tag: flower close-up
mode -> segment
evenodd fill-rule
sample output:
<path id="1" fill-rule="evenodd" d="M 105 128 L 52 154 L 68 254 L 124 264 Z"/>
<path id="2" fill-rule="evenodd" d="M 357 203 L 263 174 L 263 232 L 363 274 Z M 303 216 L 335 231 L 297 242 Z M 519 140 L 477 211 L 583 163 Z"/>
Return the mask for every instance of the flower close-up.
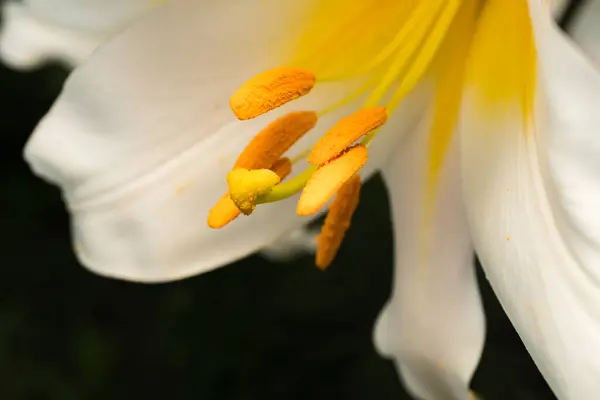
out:
<path id="1" fill-rule="evenodd" d="M 23 154 L 35 174 L 60 187 L 71 218 L 74 251 L 82 264 L 101 276 L 146 283 L 169 282 L 213 270 L 272 245 L 280 238 L 326 215 L 316 243 L 316 265 L 324 271 L 333 262 L 360 198 L 361 181 L 380 171 L 388 189 L 393 220 L 395 269 L 392 295 L 375 323 L 373 339 L 380 353 L 393 359 L 407 389 L 415 398 L 430 400 L 465 399 L 471 396 L 470 383 L 484 345 L 485 321 L 475 274 L 474 251 L 494 291 L 539 370 L 559 399 L 591 399 L 600 396 L 600 269 L 600 141 L 600 71 L 594 53 L 594 20 L 583 25 L 573 34 L 585 53 L 555 25 L 551 4 L 544 0 L 256 0 L 205 1 L 173 0 L 160 5 L 99 48 L 71 73 L 58 100 L 33 132 Z M 109 17 L 94 24 L 100 32 L 108 26 Z M 142 7 L 128 9 L 120 24 Z"/>

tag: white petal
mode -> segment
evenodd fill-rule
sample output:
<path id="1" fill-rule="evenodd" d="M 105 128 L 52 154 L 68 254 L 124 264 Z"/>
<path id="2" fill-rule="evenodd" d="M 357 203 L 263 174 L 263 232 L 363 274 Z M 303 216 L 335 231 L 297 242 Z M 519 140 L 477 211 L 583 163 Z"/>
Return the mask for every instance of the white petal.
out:
<path id="1" fill-rule="evenodd" d="M 208 211 L 226 190 L 226 174 L 245 145 L 269 120 L 292 109 L 320 109 L 354 87 L 345 85 L 325 85 L 317 87 L 309 96 L 266 116 L 244 122 L 236 121 L 228 107 L 228 96 L 245 80 L 264 69 L 280 65 L 284 52 L 278 49 L 292 25 L 284 16 L 289 12 L 296 17 L 300 11 L 291 7 L 301 2 L 264 1 L 258 4 L 244 0 L 207 4 L 193 0 L 182 0 L 166 6 L 100 49 L 92 58 L 73 73 L 58 101 L 36 130 L 26 149 L 26 158 L 36 173 L 61 186 L 72 215 L 76 249 L 83 264 L 100 274 L 137 281 L 164 281 L 182 278 L 209 270 L 249 254 L 274 241 L 284 233 L 308 221 L 295 215 L 295 198 L 260 208 L 249 218 L 241 217 L 222 230 L 211 230 L 205 225 Z M 382 159 L 394 149 L 395 136 L 386 135 L 383 129 L 372 150 L 373 160 Z M 342 109 L 323 118 L 317 130 L 297 144 L 300 152 L 348 109 Z M 365 175 L 378 165 L 371 161 Z M 407 114 L 399 113 L 393 117 L 402 120 Z"/>
<path id="2" fill-rule="evenodd" d="M 589 0 L 584 3 L 570 32 L 575 41 L 586 51 L 588 55 L 592 57 L 599 66 L 600 64 L 600 0 Z"/>
<path id="3" fill-rule="evenodd" d="M 26 0 L 22 2 L 8 1 L 3 4 L 3 21 L 0 33 L 0 56 L 3 62 L 15 68 L 28 69 L 47 61 L 62 61 L 75 66 L 88 57 L 97 46 L 152 8 L 156 4 L 148 0 Z"/>
<path id="4" fill-rule="evenodd" d="M 598 137 L 600 122 L 600 75 L 583 56 L 568 43 L 539 8 L 539 3 L 532 1 L 540 68 L 538 108 L 534 124 L 527 124 L 528 133 L 518 105 L 501 116 L 497 113 L 492 116 L 469 111 L 474 92 L 469 92 L 466 103 L 462 148 L 465 199 L 474 242 L 487 275 L 502 304 L 533 358 L 558 398 L 576 400 L 598 398 L 600 391 L 600 277 L 600 170 L 600 148 Z"/>
<path id="5" fill-rule="evenodd" d="M 394 224 L 395 248 L 395 273 L 392 297 L 376 324 L 375 341 L 380 351 L 396 360 L 406 386 L 416 398 L 432 400 L 460 400 L 469 398 L 469 383 L 479 360 L 483 346 L 485 325 L 475 275 L 473 254 L 461 198 L 457 140 L 451 145 L 438 184 L 438 196 L 435 201 L 433 222 L 425 223 L 426 191 L 430 122 L 426 117 L 403 142 L 391 165 L 384 170 L 384 177 L 389 190 Z"/>

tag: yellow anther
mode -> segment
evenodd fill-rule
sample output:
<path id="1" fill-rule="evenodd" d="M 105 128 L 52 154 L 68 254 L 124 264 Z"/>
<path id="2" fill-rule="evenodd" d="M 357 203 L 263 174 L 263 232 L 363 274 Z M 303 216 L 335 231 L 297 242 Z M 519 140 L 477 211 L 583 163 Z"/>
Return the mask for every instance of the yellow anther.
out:
<path id="1" fill-rule="evenodd" d="M 287 114 L 277 119 L 271 123 L 255 136 L 240 155 L 235 164 L 234 168 L 258 169 L 263 168 L 269 168 L 296 142 L 316 125 L 318 118 L 315 112 L 309 111 L 299 111 Z"/>
<path id="2" fill-rule="evenodd" d="M 336 256 L 346 232 L 350 226 L 351 219 L 359 202 L 361 182 L 359 175 L 355 175 L 341 186 L 329 210 L 320 234 L 317 239 L 316 265 L 321 269 L 325 269 L 329 266 Z"/>
<path id="3" fill-rule="evenodd" d="M 362 145 L 357 145 L 352 147 L 337 158 L 322 166 L 314 173 L 308 181 L 298 201 L 297 210 L 298 215 L 305 216 L 315 214 L 340 188 L 347 181 L 366 163 L 368 156 L 367 149 Z"/>
<path id="4" fill-rule="evenodd" d="M 387 121 L 388 113 L 385 107 L 373 107 L 362 109 L 353 114 L 338 121 L 317 143 L 314 147 L 308 158 L 308 162 L 318 165 L 322 165 L 339 155 L 358 139 L 381 126 Z"/>
<path id="5" fill-rule="evenodd" d="M 250 215 L 256 207 L 256 198 L 261 195 L 266 193 L 280 182 L 280 177 L 274 172 L 268 169 L 249 170 L 241 168 L 236 168 L 228 173 L 227 180 L 229 187 L 229 191 L 231 199 L 242 213 L 246 215 Z"/>
<path id="6" fill-rule="evenodd" d="M 230 98 L 230 107 L 239 120 L 245 120 L 254 118 L 309 93 L 315 85 L 316 77 L 311 71 L 299 68 L 287 67 L 278 67 L 261 73 L 252 78 L 242 85 Z"/>

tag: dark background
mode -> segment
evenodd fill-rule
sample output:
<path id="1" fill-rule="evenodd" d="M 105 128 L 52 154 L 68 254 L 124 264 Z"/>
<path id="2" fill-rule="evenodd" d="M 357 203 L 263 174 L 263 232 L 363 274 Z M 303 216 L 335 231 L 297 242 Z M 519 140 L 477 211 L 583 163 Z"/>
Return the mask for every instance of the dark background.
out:
<path id="1" fill-rule="evenodd" d="M 288 264 L 274 264 L 256 256 L 202 276 L 175 283 L 147 286 L 105 279 L 88 273 L 76 261 L 71 250 L 67 217 L 58 190 L 33 177 L 20 155 L 29 133 L 56 97 L 66 73 L 60 66 L 50 66 L 32 73 L 16 73 L 0 66 L 0 400 L 159 399 L 247 400 L 258 399 L 319 399 L 396 400 L 408 398 L 401 387 L 392 363 L 377 356 L 370 339 L 374 320 L 390 292 L 393 248 L 386 193 L 379 177 L 367 184 L 352 227 L 334 265 L 324 274 L 314 268 L 311 256 Z M 480 276 L 488 327 L 486 349 L 472 386 L 487 400 L 554 399 L 484 279 Z M 572 4 L 562 24 L 566 26 L 577 17 L 577 4 Z"/>

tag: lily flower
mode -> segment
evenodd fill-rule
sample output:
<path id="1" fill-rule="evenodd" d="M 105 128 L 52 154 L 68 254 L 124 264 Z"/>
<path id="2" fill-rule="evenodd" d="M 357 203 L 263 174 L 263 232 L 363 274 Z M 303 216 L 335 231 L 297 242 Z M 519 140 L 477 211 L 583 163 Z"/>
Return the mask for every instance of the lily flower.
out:
<path id="1" fill-rule="evenodd" d="M 499 299 L 542 374 L 560 399 L 591 399 L 600 394 L 600 269 L 600 146 L 597 133 L 600 125 L 600 73 L 555 25 L 545 0 L 357 0 L 301 1 L 283 0 L 208 2 L 181 0 L 166 4 L 104 46 L 70 76 L 59 99 L 38 126 L 24 152 L 34 172 L 60 187 L 71 215 L 75 251 L 83 265 L 103 276 L 142 282 L 172 281 L 214 269 L 261 249 L 323 210 L 333 197 L 317 251 L 317 264 L 325 268 L 335 254 L 359 197 L 359 178 L 381 169 L 390 192 L 396 251 L 393 295 L 376 324 L 374 339 L 380 351 L 395 360 L 405 385 L 416 398 L 438 400 L 468 398 L 469 383 L 483 348 L 484 321 L 471 254 L 475 250 Z"/>
<path id="2" fill-rule="evenodd" d="M 6 64 L 17 69 L 30 69 L 49 61 L 59 61 L 71 66 L 77 65 L 86 58 L 102 43 L 143 15 L 158 3 L 148 0 L 85 0 L 25 0 L 21 1 L 9 0 L 2 5 L 2 28 L 0 32 L 0 58 Z"/>

